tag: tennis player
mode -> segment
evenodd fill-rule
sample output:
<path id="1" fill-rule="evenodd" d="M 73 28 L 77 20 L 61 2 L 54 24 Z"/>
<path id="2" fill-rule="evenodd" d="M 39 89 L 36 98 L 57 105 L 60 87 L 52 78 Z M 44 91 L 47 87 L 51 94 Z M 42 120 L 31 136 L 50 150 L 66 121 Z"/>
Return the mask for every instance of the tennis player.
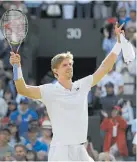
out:
<path id="1" fill-rule="evenodd" d="M 27 97 L 40 100 L 44 103 L 46 107 L 52 124 L 53 136 L 49 153 L 48 161 L 93 161 L 88 155 L 84 145 L 87 139 L 88 121 L 88 107 L 87 96 L 90 89 L 100 81 L 112 68 L 117 59 L 117 58 L 120 53 L 121 49 L 120 38 L 120 34 L 122 31 L 123 23 L 119 28 L 116 22 L 115 28 L 115 32 L 117 37 L 117 41 L 115 45 L 110 53 L 104 60 L 100 66 L 94 74 L 83 78 L 72 83 L 73 69 L 73 55 L 69 52 L 56 55 L 51 61 L 51 68 L 54 74 L 58 81 L 57 83 L 53 84 L 51 83 L 38 86 L 31 86 L 26 84 L 23 78 L 21 67 L 20 59 L 20 55 L 15 53 L 11 52 L 10 61 L 11 65 L 18 64 L 18 68 L 13 68 L 13 74 L 16 87 L 18 93 Z"/>

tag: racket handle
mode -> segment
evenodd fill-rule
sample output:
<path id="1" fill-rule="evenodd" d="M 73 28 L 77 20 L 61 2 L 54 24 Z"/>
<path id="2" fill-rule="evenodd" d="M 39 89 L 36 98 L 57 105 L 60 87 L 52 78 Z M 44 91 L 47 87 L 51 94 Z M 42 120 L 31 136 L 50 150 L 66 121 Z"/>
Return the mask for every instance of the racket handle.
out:
<path id="1" fill-rule="evenodd" d="M 18 66 L 18 64 L 13 64 L 13 80 L 15 81 L 23 77 L 22 73 L 21 66 Z"/>

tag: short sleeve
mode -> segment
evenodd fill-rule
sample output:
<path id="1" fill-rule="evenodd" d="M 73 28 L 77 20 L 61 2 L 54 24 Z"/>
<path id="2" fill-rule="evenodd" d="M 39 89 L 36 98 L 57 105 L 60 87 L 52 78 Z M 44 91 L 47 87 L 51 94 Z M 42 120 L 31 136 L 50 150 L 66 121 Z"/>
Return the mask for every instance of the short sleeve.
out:
<path id="1" fill-rule="evenodd" d="M 83 78 L 79 80 L 82 88 L 86 91 L 88 92 L 92 89 L 91 88 L 93 81 L 93 75 L 89 75 L 89 76 Z"/>
<path id="2" fill-rule="evenodd" d="M 39 99 L 40 101 L 45 102 L 50 98 L 49 95 L 50 97 L 51 89 L 51 85 L 49 84 L 43 84 L 45 85 L 41 85 L 39 86 L 41 95 L 41 99 Z"/>

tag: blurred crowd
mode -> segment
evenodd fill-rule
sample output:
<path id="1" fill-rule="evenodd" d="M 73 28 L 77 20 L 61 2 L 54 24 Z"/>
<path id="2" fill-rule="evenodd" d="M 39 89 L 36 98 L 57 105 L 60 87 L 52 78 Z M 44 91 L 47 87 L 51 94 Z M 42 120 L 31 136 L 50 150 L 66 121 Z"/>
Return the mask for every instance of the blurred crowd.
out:
<path id="1" fill-rule="evenodd" d="M 52 127 L 45 106 L 40 102 L 28 99 L 26 97 L 19 95 L 16 91 L 14 83 L 12 79 L 12 69 L 9 63 L 9 57 L 10 49 L 0 30 L 0 160 L 5 161 L 47 161 L 50 144 L 52 137 Z M 95 115 L 99 115 L 101 120 L 100 122 L 101 138 L 103 138 L 104 143 L 102 145 L 102 152 L 100 153 L 95 149 L 92 143 L 92 139 L 88 136 L 85 146 L 90 156 L 97 161 L 109 161 L 122 160 L 135 161 L 136 153 L 136 147 L 137 143 L 136 138 L 136 105 L 131 101 L 130 97 L 126 99 L 123 98 L 124 95 L 135 95 L 136 85 L 136 60 L 128 65 L 124 63 L 124 60 L 121 53 L 117 62 L 111 72 L 102 79 L 95 88 L 95 91 L 89 93 L 89 103 L 96 112 Z M 136 52 L 136 1 L 110 1 L 74 0 L 61 1 L 57 0 L 41 0 L 37 1 L 0 1 L 0 18 L 6 9 L 18 9 L 24 12 L 28 17 L 28 19 L 45 18 L 43 19 L 52 18 L 57 18 L 70 19 L 81 18 L 102 19 L 104 20 L 100 31 L 103 37 L 102 48 L 104 50 L 105 56 L 107 56 L 117 41 L 113 30 L 114 24 L 118 21 L 121 25 L 124 21 L 125 23 L 124 29 L 126 38 L 132 43 Z M 52 73 L 48 72 L 42 80 L 42 84 L 56 81 L 53 77 Z M 32 85 L 36 85 L 35 79 L 29 78 L 28 84 Z"/>

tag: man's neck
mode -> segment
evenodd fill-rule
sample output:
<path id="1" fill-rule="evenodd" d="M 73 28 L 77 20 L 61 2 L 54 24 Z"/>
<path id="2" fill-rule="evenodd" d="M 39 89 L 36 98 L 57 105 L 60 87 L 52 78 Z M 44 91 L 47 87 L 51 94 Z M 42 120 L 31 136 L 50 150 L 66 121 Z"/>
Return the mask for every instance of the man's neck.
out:
<path id="1" fill-rule="evenodd" d="M 24 109 L 20 110 L 24 113 L 26 112 L 28 108 L 26 108 Z"/>
<path id="2" fill-rule="evenodd" d="M 71 80 L 62 79 L 58 79 L 58 82 L 65 88 L 71 90 L 72 88 L 72 80 L 70 79 Z"/>

